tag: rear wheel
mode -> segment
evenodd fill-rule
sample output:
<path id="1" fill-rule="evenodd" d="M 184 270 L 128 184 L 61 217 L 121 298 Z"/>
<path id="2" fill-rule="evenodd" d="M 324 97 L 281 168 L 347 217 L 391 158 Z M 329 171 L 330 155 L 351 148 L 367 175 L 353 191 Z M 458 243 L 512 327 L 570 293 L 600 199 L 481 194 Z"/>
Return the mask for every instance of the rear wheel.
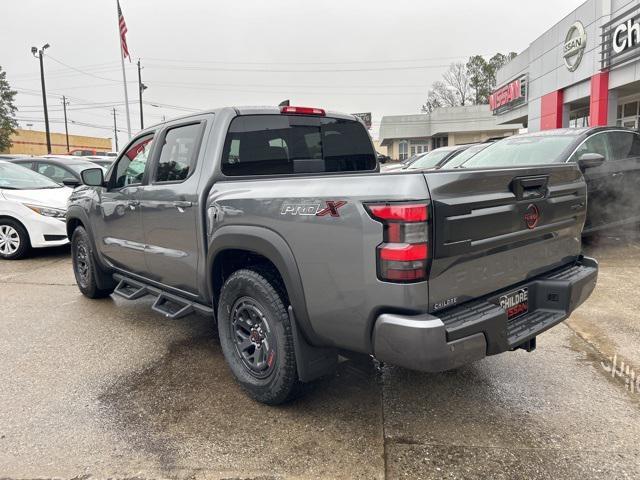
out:
<path id="1" fill-rule="evenodd" d="M 105 274 L 100 267 L 95 261 L 89 238 L 86 230 L 82 227 L 77 227 L 73 233 L 71 243 L 72 263 L 76 282 L 80 291 L 86 296 L 93 299 L 107 297 L 113 292 L 114 288 L 100 288 L 96 279 L 98 275 L 104 276 Z"/>
<path id="2" fill-rule="evenodd" d="M 0 258 L 8 260 L 16 260 L 24 257 L 30 249 L 30 242 L 28 234 L 24 227 L 16 220 L 8 219 L 0 219 Z"/>
<path id="3" fill-rule="evenodd" d="M 218 323 L 219 335 L 223 353 L 236 380 L 253 398 L 263 403 L 274 405 L 289 401 L 297 395 L 301 384 L 298 379 L 292 331 L 289 317 L 286 308 L 285 295 L 275 277 L 268 271 L 258 271 L 242 269 L 233 273 L 225 283 L 222 289 L 218 310 Z"/>

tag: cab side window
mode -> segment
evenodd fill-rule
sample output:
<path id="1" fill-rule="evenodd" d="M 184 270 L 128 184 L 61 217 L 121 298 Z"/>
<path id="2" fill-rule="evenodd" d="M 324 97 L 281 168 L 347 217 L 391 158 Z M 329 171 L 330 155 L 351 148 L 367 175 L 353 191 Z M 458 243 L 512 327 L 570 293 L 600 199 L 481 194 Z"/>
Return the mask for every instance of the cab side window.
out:
<path id="1" fill-rule="evenodd" d="M 139 139 L 132 145 L 120 159 L 116 167 L 115 176 L 113 183 L 113 188 L 122 188 L 129 185 L 141 183 L 143 178 L 148 158 L 153 142 L 153 133 Z"/>
<path id="2" fill-rule="evenodd" d="M 607 160 L 611 159 L 608 146 L 607 135 L 600 133 L 602 134 L 596 134 L 588 138 L 575 152 L 569 160 L 576 163 L 582 155 L 589 153 L 596 153 L 602 155 Z"/>
<path id="3" fill-rule="evenodd" d="M 614 131 L 607 134 L 611 151 L 611 160 L 619 160 L 636 157 L 640 156 L 640 135 L 632 132 Z"/>
<path id="4" fill-rule="evenodd" d="M 196 160 L 202 127 L 200 123 L 173 128 L 167 131 L 162 145 L 154 180 L 156 182 L 173 182 L 185 180 L 193 170 Z"/>
<path id="5" fill-rule="evenodd" d="M 70 173 L 61 167 L 55 165 L 44 163 L 39 163 L 37 168 L 37 172 L 44 175 L 58 183 L 62 183 L 64 179 L 70 178 L 74 178 L 74 175 Z"/>

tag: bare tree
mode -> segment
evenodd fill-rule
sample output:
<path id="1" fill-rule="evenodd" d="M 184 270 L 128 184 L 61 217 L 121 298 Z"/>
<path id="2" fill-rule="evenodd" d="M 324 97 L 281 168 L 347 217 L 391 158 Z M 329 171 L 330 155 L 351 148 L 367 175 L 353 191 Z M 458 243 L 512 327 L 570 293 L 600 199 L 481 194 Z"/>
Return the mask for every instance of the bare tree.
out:
<path id="1" fill-rule="evenodd" d="M 421 110 L 426 113 L 431 113 L 434 109 L 442 107 L 452 107 L 469 104 L 471 101 L 471 90 L 470 81 L 466 67 L 463 63 L 455 63 L 450 66 L 448 71 L 443 76 L 443 80 L 434 82 L 428 92 L 426 102 L 422 105 Z"/>
<path id="2" fill-rule="evenodd" d="M 475 104 L 487 104 L 489 96 L 496 86 L 496 73 L 503 66 L 518 55 L 513 52 L 506 54 L 497 53 L 487 61 L 483 56 L 477 55 L 471 57 L 467 63 L 454 63 L 450 65 L 448 70 L 444 73 L 442 81 L 435 81 L 428 92 L 426 101 L 421 107 L 422 112 L 431 113 L 435 108 Z"/>
<path id="3" fill-rule="evenodd" d="M 445 84 L 455 95 L 458 101 L 458 105 L 466 105 L 470 103 L 471 96 L 470 79 L 466 67 L 464 63 L 452 63 L 448 71 L 443 76 Z"/>
<path id="4" fill-rule="evenodd" d="M 425 102 L 421 107 L 421 111 L 424 113 L 430 113 L 434 110 L 443 106 L 441 100 L 433 89 L 428 92 L 427 98 Z"/>

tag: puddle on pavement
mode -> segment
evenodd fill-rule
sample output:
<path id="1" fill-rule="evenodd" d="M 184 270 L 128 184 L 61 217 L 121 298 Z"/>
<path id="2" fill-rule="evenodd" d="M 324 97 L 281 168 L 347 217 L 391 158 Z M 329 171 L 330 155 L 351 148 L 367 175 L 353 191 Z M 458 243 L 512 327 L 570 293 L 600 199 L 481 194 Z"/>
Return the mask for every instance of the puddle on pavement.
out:
<path id="1" fill-rule="evenodd" d="M 640 370 L 630 365 L 624 358 L 617 356 L 609 358 L 599 352 L 590 344 L 577 334 L 575 334 L 570 337 L 568 348 L 584 356 L 578 360 L 581 363 L 591 365 L 594 369 L 607 378 L 609 382 L 622 389 L 628 394 L 640 405 Z"/>
<path id="2" fill-rule="evenodd" d="M 235 382 L 227 368 L 213 327 L 202 324 L 190 339 L 172 344 L 166 355 L 143 370 L 123 378 L 111 386 L 100 398 L 108 422 L 137 452 L 155 457 L 163 468 L 174 469 L 186 464 L 231 471 L 273 473 L 279 471 L 302 475 L 315 470 L 319 476 L 333 476 L 351 472 L 353 477 L 375 478 L 383 463 L 380 387 L 373 362 L 367 359 L 351 359 L 340 362 L 336 375 L 312 383 L 305 395 L 290 404 L 277 407 L 268 407 L 249 399 Z"/>

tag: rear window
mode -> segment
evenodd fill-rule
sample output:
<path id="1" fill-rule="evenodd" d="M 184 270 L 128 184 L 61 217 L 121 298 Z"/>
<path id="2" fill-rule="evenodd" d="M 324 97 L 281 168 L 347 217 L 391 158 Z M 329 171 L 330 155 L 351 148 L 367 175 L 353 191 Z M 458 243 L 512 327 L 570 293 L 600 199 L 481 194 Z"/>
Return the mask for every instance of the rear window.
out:
<path id="1" fill-rule="evenodd" d="M 427 169 L 436 167 L 442 160 L 452 153 L 453 149 L 436 149 L 423 156 L 411 164 L 408 168 L 411 169 Z"/>
<path id="2" fill-rule="evenodd" d="M 574 136 L 567 135 L 549 136 L 515 136 L 497 142 L 478 153 L 461 166 L 465 168 L 492 167 L 505 167 L 555 163 L 563 160 L 563 153 L 575 140 Z"/>
<path id="3" fill-rule="evenodd" d="M 362 124 L 356 121 L 322 117 L 284 115 L 249 115 L 236 117 L 231 123 L 225 143 L 222 164 L 222 172 L 229 176 L 262 175 L 281 175 L 335 172 L 371 171 L 376 169 L 377 162 L 374 150 L 368 134 Z"/>
<path id="4" fill-rule="evenodd" d="M 445 163 L 442 168 L 447 169 L 456 168 L 462 165 L 479 152 L 485 149 L 490 144 L 481 144 L 472 146 L 463 151 L 459 154 Z"/>

